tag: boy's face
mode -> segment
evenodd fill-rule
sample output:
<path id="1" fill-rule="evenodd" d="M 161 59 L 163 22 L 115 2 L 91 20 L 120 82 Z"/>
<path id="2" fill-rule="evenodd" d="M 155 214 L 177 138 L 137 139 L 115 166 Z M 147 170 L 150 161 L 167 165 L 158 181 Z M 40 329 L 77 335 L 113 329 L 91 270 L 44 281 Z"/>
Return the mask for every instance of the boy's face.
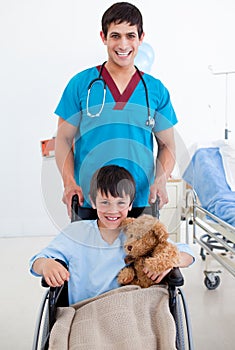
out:
<path id="1" fill-rule="evenodd" d="M 111 229 L 115 229 L 121 226 L 122 221 L 127 217 L 129 209 L 130 211 L 132 207 L 130 203 L 130 196 L 124 194 L 123 197 L 114 197 L 109 194 L 107 196 L 99 191 L 98 190 L 96 198 L 96 204 L 92 203 L 92 207 L 97 210 L 97 214 L 99 219 L 99 227 Z"/>
<path id="2" fill-rule="evenodd" d="M 108 54 L 110 62 L 119 66 L 124 67 L 133 66 L 134 62 L 134 59 L 137 54 L 139 45 L 142 43 L 144 36 L 144 32 L 139 39 L 137 27 L 136 25 L 132 26 L 127 23 L 128 22 L 124 22 L 119 24 L 111 23 L 108 29 L 107 36 L 106 38 L 103 32 L 100 33 L 103 42 L 107 47 Z"/>

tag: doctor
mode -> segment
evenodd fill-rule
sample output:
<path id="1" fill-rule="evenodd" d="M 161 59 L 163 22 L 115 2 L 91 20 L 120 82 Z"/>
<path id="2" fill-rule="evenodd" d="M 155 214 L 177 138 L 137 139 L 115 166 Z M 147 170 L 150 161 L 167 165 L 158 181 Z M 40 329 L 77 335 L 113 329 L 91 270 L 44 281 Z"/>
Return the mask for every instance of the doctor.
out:
<path id="1" fill-rule="evenodd" d="M 102 41 L 107 49 L 107 61 L 77 74 L 68 82 L 55 112 L 59 116 L 56 143 L 56 161 L 63 180 L 64 188 L 63 200 L 67 207 L 69 216 L 71 215 L 70 206 L 72 195 L 77 194 L 82 207 L 79 214 L 82 219 L 95 218 L 95 214 L 89 202 L 89 185 L 91 175 L 99 168 L 108 164 L 114 164 L 125 167 L 133 176 L 136 183 L 137 193 L 130 216 L 138 216 L 149 203 L 154 202 L 158 194 L 161 207 L 168 202 L 166 183 L 175 165 L 175 147 L 173 126 L 178 122 L 170 100 L 169 92 L 161 81 L 146 73 L 139 71 L 134 62 L 139 47 L 142 43 L 144 38 L 142 15 L 137 7 L 127 2 L 119 2 L 114 4 L 105 11 L 102 18 L 102 30 L 100 34 Z M 157 156 L 154 160 L 154 136 L 157 142 Z"/>

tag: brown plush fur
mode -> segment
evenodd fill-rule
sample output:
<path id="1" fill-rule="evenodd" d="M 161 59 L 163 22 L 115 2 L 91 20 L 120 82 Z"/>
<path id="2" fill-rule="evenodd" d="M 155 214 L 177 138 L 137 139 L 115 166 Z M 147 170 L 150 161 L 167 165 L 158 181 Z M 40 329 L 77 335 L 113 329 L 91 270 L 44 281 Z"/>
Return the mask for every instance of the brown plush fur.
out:
<path id="1" fill-rule="evenodd" d="M 125 259 L 126 264 L 131 264 L 123 268 L 118 275 L 118 281 L 120 285 L 134 284 L 146 288 L 156 283 L 143 272 L 144 267 L 147 267 L 149 271 L 159 274 L 170 268 L 178 266 L 179 262 L 179 253 L 177 247 L 173 244 L 167 241 L 169 235 L 168 234 L 164 225 L 156 218 L 150 215 L 144 214 L 137 218 L 127 218 L 123 223 L 124 227 L 124 231 L 127 237 L 124 246 L 127 255 Z"/>

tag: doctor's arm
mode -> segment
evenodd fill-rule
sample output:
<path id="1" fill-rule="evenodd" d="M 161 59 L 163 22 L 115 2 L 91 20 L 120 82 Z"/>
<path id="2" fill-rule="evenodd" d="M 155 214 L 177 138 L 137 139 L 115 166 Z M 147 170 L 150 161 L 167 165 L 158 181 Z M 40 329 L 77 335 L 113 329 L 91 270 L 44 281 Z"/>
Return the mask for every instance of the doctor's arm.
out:
<path id="1" fill-rule="evenodd" d="M 174 168 L 175 164 L 175 148 L 174 131 L 173 127 L 172 127 L 165 130 L 154 133 L 158 146 L 158 151 L 156 161 L 156 171 L 155 178 L 154 182 L 150 188 L 150 192 L 149 201 L 151 203 L 155 202 L 158 195 L 160 201 L 159 206 L 160 208 L 164 205 L 168 203 L 168 197 L 167 193 L 166 186 L 167 181 L 171 174 Z"/>
<path id="2" fill-rule="evenodd" d="M 60 117 L 58 121 L 58 126 L 56 139 L 55 146 L 55 153 L 56 163 L 61 174 L 63 181 L 64 186 L 63 201 L 67 206 L 67 210 L 70 217 L 71 217 L 71 204 L 73 195 L 77 194 L 79 198 L 79 204 L 82 205 L 84 199 L 81 187 L 77 185 L 74 176 L 74 160 L 73 143 L 77 128 L 71 124 L 67 122 Z"/>

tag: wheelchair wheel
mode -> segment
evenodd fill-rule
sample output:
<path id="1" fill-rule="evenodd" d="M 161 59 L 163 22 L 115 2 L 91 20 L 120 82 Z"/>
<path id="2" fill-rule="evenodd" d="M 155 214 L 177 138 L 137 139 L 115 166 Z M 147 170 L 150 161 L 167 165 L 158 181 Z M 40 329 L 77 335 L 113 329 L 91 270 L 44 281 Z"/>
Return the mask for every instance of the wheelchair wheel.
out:
<path id="1" fill-rule="evenodd" d="M 43 322 L 42 331 L 40 346 L 40 350 L 47 350 L 48 348 L 49 329 L 49 316 L 48 305 L 46 305 L 44 318 Z"/>
<path id="2" fill-rule="evenodd" d="M 177 350 L 186 350 L 185 343 L 185 332 L 184 319 L 182 309 L 182 307 L 179 296 L 177 295 L 175 322 L 176 326 L 176 346 Z"/>
<path id="3" fill-rule="evenodd" d="M 180 289 L 177 290 L 175 309 L 174 317 L 175 321 L 176 329 L 176 346 L 177 350 L 194 350 L 193 340 L 192 335 L 192 330 L 191 325 L 188 308 L 187 305 L 183 291 Z"/>
<path id="4" fill-rule="evenodd" d="M 41 309 L 37 322 L 35 329 L 34 339 L 33 344 L 32 350 L 46 350 L 48 349 L 49 329 L 49 322 L 48 301 L 48 292 L 46 292 L 44 298 L 42 302 Z"/>

